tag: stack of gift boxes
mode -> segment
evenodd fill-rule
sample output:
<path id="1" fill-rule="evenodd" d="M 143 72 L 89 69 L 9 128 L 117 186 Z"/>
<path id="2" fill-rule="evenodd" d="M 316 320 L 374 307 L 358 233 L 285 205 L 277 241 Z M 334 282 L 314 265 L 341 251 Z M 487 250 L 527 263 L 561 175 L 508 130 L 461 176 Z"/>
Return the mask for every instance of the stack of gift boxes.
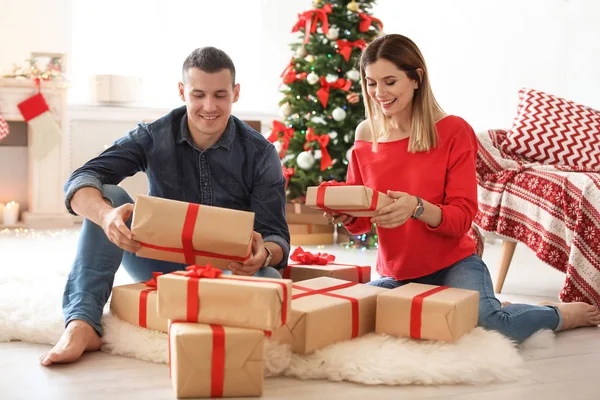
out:
<path id="1" fill-rule="evenodd" d="M 374 332 L 396 336 L 453 342 L 477 325 L 478 292 L 416 284 L 410 284 L 391 290 L 365 285 L 370 279 L 371 267 L 336 263 L 333 255 L 307 252 L 297 247 L 290 257 L 289 267 L 282 271 L 284 280 L 224 275 L 222 271 L 231 260 L 242 260 L 250 256 L 254 214 L 162 199 L 140 196 L 136 201 L 132 229 L 135 239 L 142 243 L 141 256 L 191 264 L 185 271 L 154 275 L 148 282 L 114 287 L 111 303 L 111 311 L 126 322 L 169 333 L 169 365 L 172 384 L 178 398 L 259 396 L 263 393 L 264 343 L 267 337 L 290 346 L 294 353 L 307 354 L 335 343 Z M 369 215 L 392 200 L 385 195 L 360 186 L 327 185 L 308 189 L 307 205 L 320 209 L 333 209 L 361 216 Z M 362 203 L 332 203 L 331 191 L 343 197 L 362 196 Z"/>

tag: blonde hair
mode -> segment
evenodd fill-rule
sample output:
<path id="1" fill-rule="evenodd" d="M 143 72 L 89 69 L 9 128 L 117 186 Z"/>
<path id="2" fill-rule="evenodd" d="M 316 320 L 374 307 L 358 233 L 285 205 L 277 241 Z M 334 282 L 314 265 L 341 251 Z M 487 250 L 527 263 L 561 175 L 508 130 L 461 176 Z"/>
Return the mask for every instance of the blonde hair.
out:
<path id="1" fill-rule="evenodd" d="M 412 121 L 408 147 L 409 152 L 422 152 L 427 151 L 437 146 L 437 132 L 435 126 L 436 118 L 444 113 L 434 97 L 429 81 L 427 69 L 423 56 L 414 42 L 405 36 L 397 34 L 388 34 L 378 38 L 368 45 L 361 55 L 360 63 L 361 83 L 366 114 L 370 123 L 373 147 L 373 151 L 377 151 L 378 138 L 380 134 L 389 135 L 390 119 L 384 115 L 380 108 L 373 102 L 367 92 L 366 79 L 366 67 L 380 59 L 384 59 L 390 61 L 399 69 L 405 72 L 409 79 L 419 82 L 412 101 Z M 418 74 L 418 69 L 422 70 L 422 76 Z"/>

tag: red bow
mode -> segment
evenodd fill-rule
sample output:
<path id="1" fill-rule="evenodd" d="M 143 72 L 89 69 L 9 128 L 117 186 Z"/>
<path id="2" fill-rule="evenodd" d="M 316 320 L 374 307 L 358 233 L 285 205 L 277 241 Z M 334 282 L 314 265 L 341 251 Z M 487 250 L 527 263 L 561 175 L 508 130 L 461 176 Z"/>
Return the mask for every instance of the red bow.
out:
<path id="1" fill-rule="evenodd" d="M 379 26 L 379 31 L 383 30 L 383 25 L 381 21 L 381 20 L 363 13 L 359 12 L 359 16 L 361 20 L 361 21 L 359 25 L 359 30 L 360 32 L 364 32 L 368 31 L 373 22 L 377 23 Z"/>
<path id="2" fill-rule="evenodd" d="M 214 268 L 210 263 L 205 266 L 191 265 L 185 268 L 187 272 L 183 275 L 187 277 L 200 278 L 207 278 L 211 279 L 218 278 L 222 275 L 223 271 L 217 268 Z"/>
<path id="3" fill-rule="evenodd" d="M 327 187 L 328 186 L 350 186 L 349 184 L 345 182 L 341 182 L 332 180 L 328 181 L 326 181 L 321 183 L 319 186 Z"/>
<path id="4" fill-rule="evenodd" d="M 292 168 L 286 168 L 283 164 L 282 166 L 282 170 L 284 177 L 286 181 L 286 185 L 285 186 L 287 190 L 287 185 L 288 187 L 290 177 L 294 175 L 295 174 L 295 170 Z"/>
<path id="5" fill-rule="evenodd" d="M 337 79 L 336 81 L 330 84 L 323 75 L 320 79 L 320 83 L 321 87 L 316 94 L 324 108 L 327 108 L 328 98 L 329 98 L 330 88 L 339 89 L 343 90 L 347 92 L 350 88 L 352 84 L 351 82 L 346 80 L 342 78 Z"/>
<path id="6" fill-rule="evenodd" d="M 158 276 L 160 276 L 164 274 L 161 272 L 152 272 L 152 278 L 149 280 L 145 282 L 145 285 L 152 288 L 157 288 L 157 280 Z"/>
<path id="7" fill-rule="evenodd" d="M 322 135 L 316 135 L 313 130 L 313 128 L 308 128 L 306 134 L 306 139 L 305 150 L 309 142 L 316 141 L 319 143 L 321 152 L 321 163 L 320 168 L 322 172 L 332 165 L 332 160 L 327 149 L 327 146 L 330 140 L 330 136 L 326 134 Z"/>
<path id="8" fill-rule="evenodd" d="M 344 40 L 337 40 L 337 43 L 340 53 L 348 63 L 350 57 L 353 47 L 357 47 L 361 50 L 365 49 L 366 43 L 365 39 L 361 39 L 351 42 Z"/>
<path id="9" fill-rule="evenodd" d="M 292 29 L 292 32 L 296 32 L 304 26 L 305 31 L 305 35 L 304 44 L 309 43 L 310 34 L 316 32 L 317 27 L 317 23 L 320 19 L 323 33 L 327 34 L 329 29 L 327 14 L 329 14 L 332 12 L 332 8 L 331 4 L 327 4 L 319 9 L 314 9 L 306 11 L 298 15 L 298 21 Z"/>
<path id="10" fill-rule="evenodd" d="M 287 152 L 291 138 L 294 136 L 294 129 L 290 127 L 291 128 L 286 128 L 285 125 L 278 121 L 274 120 L 273 123 L 273 128 L 268 140 L 273 143 L 279 139 L 279 133 L 283 133 L 282 139 L 283 143 L 282 148 L 280 152 L 280 158 L 283 158 Z"/>
<path id="11" fill-rule="evenodd" d="M 318 253 L 314 254 L 310 252 L 305 252 L 301 247 L 297 247 L 294 251 L 290 257 L 291 260 L 298 262 L 302 264 L 317 265 L 325 265 L 334 261 L 336 256 L 325 253 Z"/>

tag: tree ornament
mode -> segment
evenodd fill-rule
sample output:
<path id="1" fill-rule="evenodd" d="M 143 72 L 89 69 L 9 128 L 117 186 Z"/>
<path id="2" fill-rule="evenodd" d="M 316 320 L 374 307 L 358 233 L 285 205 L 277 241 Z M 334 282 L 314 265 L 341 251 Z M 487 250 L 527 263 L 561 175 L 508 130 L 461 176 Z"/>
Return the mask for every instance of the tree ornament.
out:
<path id="1" fill-rule="evenodd" d="M 330 138 L 333 140 L 337 138 L 338 137 L 338 133 L 335 131 L 331 131 L 329 134 Z"/>
<path id="2" fill-rule="evenodd" d="M 347 78 L 350 80 L 354 81 L 358 81 L 360 77 L 360 74 L 358 70 L 353 68 L 346 73 Z"/>
<path id="3" fill-rule="evenodd" d="M 352 0 L 347 6 L 347 8 L 348 10 L 356 13 L 359 9 L 359 5 L 357 4 L 355 0 Z"/>
<path id="4" fill-rule="evenodd" d="M 312 55 L 308 55 L 305 57 L 305 61 L 310 62 L 308 63 L 313 63 L 315 61 L 315 57 Z"/>
<path id="5" fill-rule="evenodd" d="M 292 111 L 292 109 L 289 103 L 285 102 L 287 103 L 282 104 L 279 111 L 280 111 L 280 115 L 283 117 L 286 117 L 290 115 Z"/>
<path id="6" fill-rule="evenodd" d="M 308 54 L 306 49 L 305 46 L 301 46 L 296 50 L 296 54 L 297 58 L 303 58 Z"/>
<path id="7" fill-rule="evenodd" d="M 316 84 L 320 79 L 318 75 L 313 71 L 306 78 L 308 83 L 312 85 Z"/>
<path id="8" fill-rule="evenodd" d="M 338 75 L 332 74 L 327 74 L 326 77 L 326 81 L 331 84 L 332 83 L 336 82 L 338 79 L 339 78 Z"/>
<path id="9" fill-rule="evenodd" d="M 296 162 L 297 166 L 304 170 L 308 170 L 312 168 L 314 166 L 315 160 L 314 156 L 308 151 L 304 151 L 300 153 L 299 153 L 296 159 Z"/>
<path id="10" fill-rule="evenodd" d="M 337 121 L 341 121 L 345 119 L 346 117 L 346 111 L 343 109 L 339 107 L 338 107 L 333 110 L 332 115 L 333 119 Z"/>
<path id="11" fill-rule="evenodd" d="M 327 32 L 326 36 L 327 38 L 332 41 L 338 39 L 339 35 L 339 29 L 337 26 L 333 25 L 329 28 L 328 34 Z"/>

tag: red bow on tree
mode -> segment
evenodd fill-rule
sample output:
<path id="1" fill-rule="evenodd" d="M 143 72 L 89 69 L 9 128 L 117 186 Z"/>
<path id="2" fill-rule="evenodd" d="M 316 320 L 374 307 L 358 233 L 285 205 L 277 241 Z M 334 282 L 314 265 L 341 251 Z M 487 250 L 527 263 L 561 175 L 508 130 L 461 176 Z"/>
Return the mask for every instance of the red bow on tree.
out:
<path id="1" fill-rule="evenodd" d="M 294 175 L 295 174 L 295 170 L 292 168 L 286 168 L 282 163 L 282 171 L 287 184 L 285 186 L 286 190 L 289 183 L 290 177 Z"/>
<path id="2" fill-rule="evenodd" d="M 320 253 L 313 254 L 309 252 L 305 252 L 301 247 L 297 247 L 294 251 L 290 257 L 290 259 L 297 262 L 302 264 L 317 265 L 325 265 L 335 261 L 335 256 L 325 253 Z"/>
<path id="3" fill-rule="evenodd" d="M 379 26 L 379 30 L 383 30 L 383 25 L 381 21 L 381 20 L 363 13 L 359 12 L 359 16 L 361 20 L 361 21 L 359 25 L 359 30 L 360 32 L 364 32 L 368 31 L 373 22 L 377 23 Z"/>
<path id="4" fill-rule="evenodd" d="M 288 84 L 300 79 L 305 79 L 308 74 L 304 72 L 297 74 L 294 68 L 294 58 L 292 57 L 289 64 L 288 65 L 284 70 L 280 76 L 285 84 Z"/>
<path id="5" fill-rule="evenodd" d="M 223 271 L 219 269 L 215 268 L 209 263 L 205 266 L 191 265 L 185 268 L 187 272 L 183 276 L 198 278 L 207 278 L 211 279 L 218 278 L 222 275 Z"/>
<path id="6" fill-rule="evenodd" d="M 157 288 L 157 280 L 158 276 L 160 276 L 164 274 L 161 272 L 152 272 L 152 278 L 144 283 L 147 287 Z"/>
<path id="7" fill-rule="evenodd" d="M 307 149 L 307 145 L 311 142 L 316 141 L 319 143 L 321 152 L 321 161 L 320 168 L 322 172 L 332 165 L 332 160 L 330 156 L 327 148 L 330 138 L 328 134 L 320 135 L 316 135 L 313 130 L 313 128 L 308 128 L 306 134 L 306 140 L 305 149 Z"/>
<path id="8" fill-rule="evenodd" d="M 325 4 L 322 8 L 309 10 L 298 15 L 298 21 L 292 29 L 292 32 L 296 32 L 304 26 L 305 32 L 304 44 L 309 43 L 310 34 L 316 32 L 317 27 L 317 23 L 320 19 L 323 33 L 327 34 L 329 29 L 327 14 L 332 13 L 332 8 L 331 4 Z"/>
<path id="9" fill-rule="evenodd" d="M 282 148 L 280 152 L 280 158 L 283 158 L 287 152 L 291 138 L 294 136 L 294 129 L 290 127 L 291 128 L 286 128 L 284 124 L 274 119 L 273 124 L 273 128 L 269 137 L 268 136 L 268 140 L 273 143 L 279 139 L 279 133 L 283 133 L 282 140 L 283 141 Z"/>
<path id="10" fill-rule="evenodd" d="M 353 47 L 357 47 L 361 50 L 365 49 L 366 43 L 365 39 L 361 39 L 351 42 L 344 40 L 337 40 L 336 42 L 338 46 L 340 53 L 348 63 L 350 57 Z"/>
<path id="11" fill-rule="evenodd" d="M 328 100 L 331 88 L 343 90 L 347 92 L 350 88 L 352 84 L 351 82 L 346 80 L 342 78 L 337 79 L 336 81 L 330 84 L 325 77 L 320 77 L 320 83 L 321 87 L 316 94 L 324 108 L 328 108 L 327 107 Z"/>

